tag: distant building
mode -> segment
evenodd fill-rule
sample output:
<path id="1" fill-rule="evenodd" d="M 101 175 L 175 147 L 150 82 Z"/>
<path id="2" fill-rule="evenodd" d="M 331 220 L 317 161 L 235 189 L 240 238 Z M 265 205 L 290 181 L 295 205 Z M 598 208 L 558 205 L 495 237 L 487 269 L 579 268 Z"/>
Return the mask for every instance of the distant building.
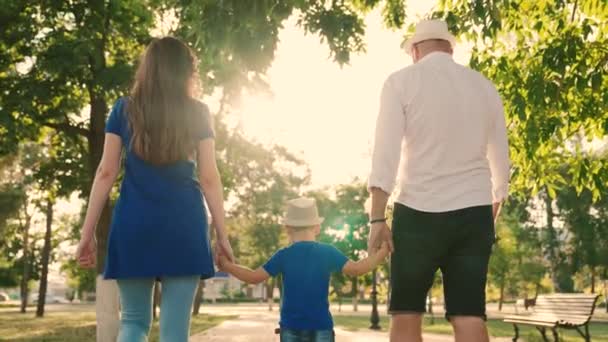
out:
<path id="1" fill-rule="evenodd" d="M 258 299 L 262 301 L 267 299 L 265 285 L 266 284 L 248 285 L 224 272 L 216 272 L 215 277 L 205 280 L 204 297 L 205 299 L 214 301 L 220 299 L 233 297 L 243 297 L 251 299 Z"/>

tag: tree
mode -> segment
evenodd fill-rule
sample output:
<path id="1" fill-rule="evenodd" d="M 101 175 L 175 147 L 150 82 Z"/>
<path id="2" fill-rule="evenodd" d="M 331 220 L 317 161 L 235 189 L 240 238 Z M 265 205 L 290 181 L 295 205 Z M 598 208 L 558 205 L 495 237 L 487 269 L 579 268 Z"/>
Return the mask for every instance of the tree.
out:
<path id="1" fill-rule="evenodd" d="M 555 229 L 553 202 L 559 189 L 570 183 L 579 193 L 587 188 L 595 201 L 601 196 L 601 185 L 607 183 L 606 163 L 599 159 L 589 159 L 582 151 L 586 148 L 581 142 L 605 137 L 608 130 L 608 93 L 602 90 L 608 88 L 608 33 L 608 4 L 601 0 L 547 0 L 543 1 L 525 0 L 491 1 L 442 0 L 433 16 L 445 18 L 452 30 L 473 44 L 470 66 L 484 74 L 495 83 L 503 99 L 509 130 L 510 151 L 513 163 L 512 188 L 517 196 L 528 198 L 538 196 L 543 199 L 547 220 L 543 238 L 546 254 L 549 259 L 554 283 L 557 290 L 572 291 L 572 286 L 567 265 L 559 248 L 559 231 Z"/>
<path id="2" fill-rule="evenodd" d="M 528 206 L 528 201 L 520 201 L 511 198 L 504 207 L 496 225 L 496 234 L 497 240 L 490 261 L 488 274 L 490 283 L 499 289 L 499 310 L 501 310 L 504 302 L 509 295 L 522 295 L 528 299 L 528 289 L 532 286 L 535 290 L 534 298 L 538 293 L 541 280 L 546 273 L 546 267 L 540 247 L 540 240 L 537 229 L 526 226 L 529 219 Z"/>
<path id="3" fill-rule="evenodd" d="M 353 260 L 358 260 L 367 249 L 367 245 L 366 232 L 368 228 L 368 216 L 365 210 L 365 203 L 368 197 L 367 188 L 366 184 L 359 180 L 355 180 L 350 184 L 340 185 L 335 188 L 335 199 L 333 200 L 328 196 L 322 192 L 314 192 L 309 195 L 316 198 L 321 212 L 325 217 L 325 219 L 320 240 L 334 245 L 348 257 Z M 360 277 L 351 277 L 351 292 L 354 310 L 357 312 L 359 292 L 359 283 Z M 342 276 L 338 276 L 331 282 L 336 286 L 343 286 Z M 341 297 L 341 289 L 334 287 L 334 291 Z"/>
<path id="4" fill-rule="evenodd" d="M 240 200 L 229 212 L 229 216 L 234 218 L 230 222 L 232 229 L 230 234 L 237 251 L 237 255 L 244 264 L 253 267 L 258 267 L 268 260 L 277 250 L 286 245 L 286 236 L 283 229 L 281 220 L 284 214 L 284 205 L 287 200 L 296 197 L 309 179 L 308 170 L 299 159 L 280 147 L 265 148 L 259 144 L 245 143 L 241 140 L 242 144 L 234 144 L 227 150 L 237 152 L 232 149 L 238 147 L 247 148 L 247 153 L 235 155 L 235 159 L 227 158 L 230 162 L 240 163 L 245 159 L 247 167 L 238 171 L 246 173 L 234 191 Z M 267 283 L 267 291 L 270 310 L 272 307 L 273 292 L 276 285 L 276 279 L 272 278 Z"/>
<path id="5" fill-rule="evenodd" d="M 29 283 L 35 262 L 32 256 L 32 249 L 33 243 L 30 230 L 35 210 L 36 194 L 36 179 L 33 170 L 38 168 L 40 161 L 37 157 L 38 153 L 38 145 L 30 142 L 20 145 L 15 154 L 3 162 L 3 180 L 4 198 L 17 201 L 6 207 L 4 216 L 3 233 L 0 246 L 4 257 L 8 260 L 12 260 L 4 272 L 5 282 L 12 283 L 19 281 L 21 301 L 20 312 L 26 313 L 29 294 Z"/>
<path id="6" fill-rule="evenodd" d="M 3 4 L 1 13 L 0 56 L 0 87 L 4 90 L 0 96 L 0 125 L 6 129 L 0 130 L 1 153 L 5 154 L 13 151 L 19 142 L 28 139 L 36 141 L 43 127 L 53 128 L 61 138 L 56 141 L 66 143 L 58 153 L 63 159 L 62 166 L 78 184 L 78 188 L 84 197 L 88 194 L 93 175 L 101 156 L 104 137 L 105 116 L 108 111 L 108 99 L 125 92 L 130 79 L 133 62 L 149 38 L 149 30 L 154 24 L 146 1 L 104 1 L 93 4 L 83 1 L 63 2 L 30 1 L 26 2 L 10 2 Z M 111 213 L 107 205 L 101 217 L 97 235 L 100 251 L 105 251 L 105 240 Z M 99 263 L 102 267 L 104 253 L 100 253 Z"/>
<path id="7" fill-rule="evenodd" d="M 489 1 L 442 0 L 434 16 L 445 18 L 452 29 L 473 44 L 470 66 L 484 74 L 495 83 L 503 99 L 509 127 L 509 138 L 513 163 L 512 187 L 519 196 L 535 195 L 544 190 L 553 200 L 558 189 L 566 184 L 562 167 L 567 165 L 566 174 L 578 192 L 588 188 L 596 200 L 600 195 L 600 185 L 608 182 L 607 173 L 600 171 L 607 167 L 604 161 L 587 159 L 575 143 L 581 136 L 584 140 L 604 137 L 608 130 L 608 93 L 602 90 L 608 88 L 608 29 L 608 4 L 601 0 L 551 0 L 541 1 L 529 0 Z"/>
<path id="8" fill-rule="evenodd" d="M 494 248 L 489 266 L 489 273 L 488 273 L 490 280 L 498 286 L 500 295 L 498 308 L 501 312 L 505 296 L 505 290 L 513 293 L 513 285 L 518 284 L 515 280 L 517 276 L 517 271 L 515 267 L 517 261 L 515 257 L 516 247 L 517 243 L 514 238 L 508 227 L 503 224 L 497 224 L 497 235 L 500 236 Z"/>
<path id="9" fill-rule="evenodd" d="M 608 263 L 608 234 L 606 230 L 606 224 L 608 221 L 608 200 L 604 197 L 594 202 L 592 193 L 587 190 L 577 193 L 575 188 L 571 187 L 566 187 L 557 195 L 557 204 L 566 229 L 570 232 L 571 236 L 568 242 L 572 245 L 571 251 L 572 269 L 576 270 L 580 270 L 587 266 L 589 270 L 590 287 L 592 292 L 596 293 L 596 282 L 602 266 L 605 268 Z"/>
<path id="10" fill-rule="evenodd" d="M 319 35 L 327 43 L 334 59 L 340 63 L 348 62 L 351 52 L 363 52 L 364 25 L 362 17 L 367 11 L 384 3 L 383 13 L 388 27 L 400 27 L 405 16 L 404 4 L 400 1 L 343 1 L 328 3 L 324 1 L 244 1 L 198 2 L 187 0 L 157 0 L 101 1 L 94 4 L 87 1 L 52 2 L 36 1 L 2 3 L 0 13 L 0 88 L 4 90 L 0 95 L 0 155 L 12 154 L 22 140 L 35 140 L 44 127 L 53 128 L 68 144 L 62 156 L 64 169 L 69 171 L 70 179 L 78 184 L 79 193 L 86 198 L 102 152 L 105 120 L 111 101 L 126 93 L 133 71 L 134 62 L 151 36 L 151 30 L 156 26 L 155 15 L 174 17 L 177 24 L 162 30 L 174 34 L 188 41 L 200 58 L 200 67 L 207 95 L 220 91 L 228 103 L 234 103 L 243 88 L 255 89 L 265 85 L 264 74 L 273 60 L 280 29 L 287 18 L 294 14 L 299 15 L 299 25 L 307 32 Z M 98 270 L 103 268 L 104 254 L 110 218 L 110 204 L 103 209 L 97 229 L 98 254 Z"/>

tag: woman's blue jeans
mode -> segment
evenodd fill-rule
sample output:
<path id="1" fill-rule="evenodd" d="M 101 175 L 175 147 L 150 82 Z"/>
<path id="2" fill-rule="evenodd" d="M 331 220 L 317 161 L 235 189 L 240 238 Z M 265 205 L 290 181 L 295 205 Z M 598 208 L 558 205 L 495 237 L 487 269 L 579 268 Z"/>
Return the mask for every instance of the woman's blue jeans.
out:
<path id="1" fill-rule="evenodd" d="M 294 330 L 281 328 L 280 333 L 280 341 L 283 342 L 335 342 L 334 332 L 331 330 Z"/>
<path id="2" fill-rule="evenodd" d="M 199 276 L 188 276 L 184 277 L 170 277 L 162 278 L 161 288 L 162 298 L 160 306 L 160 342 L 187 342 L 189 337 L 190 315 L 195 292 L 200 278 Z M 154 278 L 136 278 L 132 279 L 117 279 L 120 294 L 121 312 L 121 324 L 118 342 L 147 342 L 152 320 L 152 303 Z"/>

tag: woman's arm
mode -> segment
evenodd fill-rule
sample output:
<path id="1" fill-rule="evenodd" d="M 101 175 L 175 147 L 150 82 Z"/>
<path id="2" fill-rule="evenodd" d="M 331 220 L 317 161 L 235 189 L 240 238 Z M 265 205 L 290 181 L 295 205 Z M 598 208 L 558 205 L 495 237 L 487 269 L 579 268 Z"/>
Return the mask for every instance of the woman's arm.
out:
<path id="1" fill-rule="evenodd" d="M 230 260 L 234 260 L 231 247 L 230 246 L 225 226 L 225 219 L 223 190 L 220 175 L 217 166 L 215 155 L 215 144 L 214 139 L 204 139 L 199 142 L 198 152 L 199 180 L 211 213 L 213 224 L 216 231 L 216 235 L 219 246 Z"/>
<path id="2" fill-rule="evenodd" d="M 355 262 L 350 260 L 346 263 L 342 270 L 343 273 L 349 276 L 359 276 L 368 273 L 381 263 L 387 257 L 389 253 L 389 249 L 388 245 L 385 241 L 379 250 L 375 253 L 365 258 Z"/>
<path id="3" fill-rule="evenodd" d="M 81 233 L 81 237 L 77 252 L 77 259 L 83 267 L 92 267 L 94 264 L 94 257 L 95 249 L 93 243 L 94 239 L 95 229 L 104 206 L 111 190 L 120 170 L 120 162 L 122 146 L 121 138 L 117 135 L 110 133 L 106 133 L 102 157 L 95 176 L 90 195 L 86 214 Z"/>
<path id="4" fill-rule="evenodd" d="M 95 176 L 91 191 L 87 210 L 81 234 L 81 240 L 90 240 L 94 235 L 96 225 L 120 170 L 120 162 L 122 146 L 121 138 L 115 134 L 106 133 L 103 154 Z"/>

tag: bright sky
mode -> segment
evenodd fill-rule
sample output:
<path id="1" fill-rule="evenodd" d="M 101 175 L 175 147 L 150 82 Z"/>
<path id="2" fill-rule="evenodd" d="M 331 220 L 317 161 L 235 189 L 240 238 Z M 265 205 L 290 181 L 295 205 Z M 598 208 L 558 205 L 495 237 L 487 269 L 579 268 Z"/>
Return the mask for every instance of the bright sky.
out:
<path id="1" fill-rule="evenodd" d="M 264 143 L 274 143 L 284 146 L 304 159 L 311 168 L 313 186 L 333 185 L 350 182 L 354 177 L 366 178 L 369 171 L 373 134 L 382 84 L 389 74 L 410 64 L 412 59 L 399 48 L 404 32 L 394 32 L 384 27 L 379 12 L 375 11 L 366 18 L 366 35 L 367 53 L 353 56 L 350 64 L 342 68 L 330 59 L 328 46 L 319 43 L 319 37 L 311 35 L 305 36 L 302 29 L 295 26 L 294 20 L 289 21 L 280 35 L 280 42 L 274 63 L 268 73 L 272 96 L 249 96 L 245 98 L 239 113 L 242 127 L 246 135 Z M 408 20 L 414 21 L 417 15 L 422 15 L 429 11 L 436 1 L 408 1 Z M 468 63 L 468 50 L 457 46 L 455 58 L 459 63 Z"/>

